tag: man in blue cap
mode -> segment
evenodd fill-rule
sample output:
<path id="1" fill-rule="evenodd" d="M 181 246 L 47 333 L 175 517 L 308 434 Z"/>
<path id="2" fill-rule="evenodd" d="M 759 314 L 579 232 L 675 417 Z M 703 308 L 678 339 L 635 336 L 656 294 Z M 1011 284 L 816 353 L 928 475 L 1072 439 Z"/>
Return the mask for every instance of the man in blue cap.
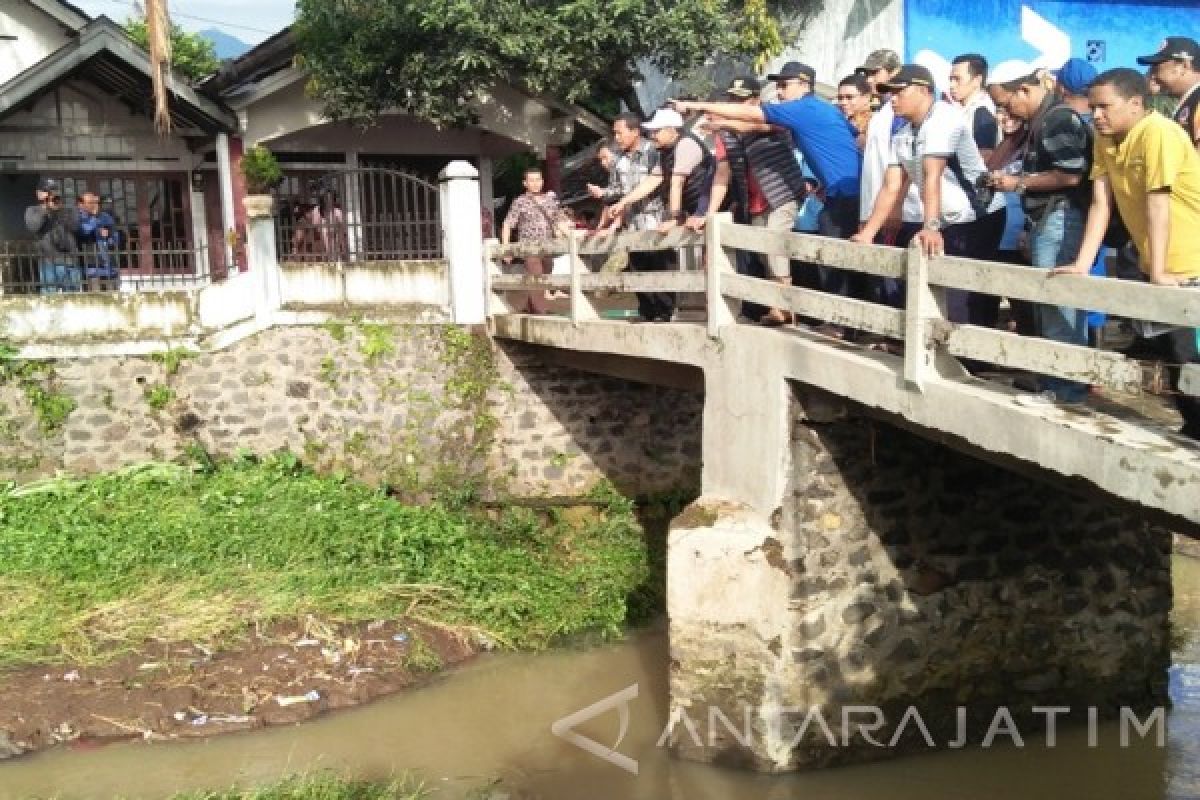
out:
<path id="1" fill-rule="evenodd" d="M 1139 65 L 1150 66 L 1149 77 L 1159 85 L 1165 93 L 1179 101 L 1172 118 L 1184 128 L 1194 146 L 1200 148 L 1200 44 L 1188 37 L 1168 37 L 1161 45 L 1157 53 L 1137 58 Z"/>
<path id="2" fill-rule="evenodd" d="M 1064 103 L 1077 113 L 1086 121 L 1090 122 L 1091 110 L 1088 101 L 1088 91 L 1097 75 L 1095 68 L 1088 62 L 1079 58 L 1071 58 L 1060 68 L 1051 72 L 1055 79 L 1058 93 Z"/>

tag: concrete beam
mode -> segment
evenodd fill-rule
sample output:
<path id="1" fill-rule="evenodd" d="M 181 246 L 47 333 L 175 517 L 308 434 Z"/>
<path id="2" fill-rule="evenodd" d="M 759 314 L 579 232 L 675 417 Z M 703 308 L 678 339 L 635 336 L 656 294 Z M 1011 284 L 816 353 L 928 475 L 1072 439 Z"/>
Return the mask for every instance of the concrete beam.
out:
<path id="1" fill-rule="evenodd" d="M 773 404 L 775 376 L 797 381 L 901 417 L 935 435 L 951 434 L 983 450 L 1007 455 L 1068 477 L 1078 477 L 1121 499 L 1164 512 L 1194 527 L 1200 522 L 1200 448 L 1192 441 L 1161 428 L 1086 409 L 1028 408 L 1015 403 L 1016 392 L 1003 386 L 974 379 L 950 379 L 933 373 L 925 378 L 922 392 L 908 387 L 903 380 L 901 360 L 889 354 L 865 350 L 802 331 L 779 332 L 747 325 L 724 328 L 719 342 L 710 341 L 703 325 L 684 324 L 645 326 L 604 320 L 575 326 L 565 320 L 517 315 L 492 319 L 493 335 L 565 349 L 681 362 L 705 368 L 707 390 L 715 396 L 705 415 L 708 431 L 708 410 L 735 415 L 754 410 L 753 397 Z M 761 511 L 770 491 L 755 491 L 756 500 L 723 491 L 720 495 L 742 499 Z M 706 458 L 705 491 L 709 491 L 710 464 L 719 460 Z M 729 472 L 741 469 L 730 461 Z"/>

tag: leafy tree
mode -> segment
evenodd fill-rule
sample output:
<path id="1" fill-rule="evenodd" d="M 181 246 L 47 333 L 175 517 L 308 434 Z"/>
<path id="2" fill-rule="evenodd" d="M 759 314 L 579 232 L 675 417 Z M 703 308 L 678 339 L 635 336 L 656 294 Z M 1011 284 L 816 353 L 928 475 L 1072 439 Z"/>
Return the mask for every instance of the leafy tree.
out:
<path id="1" fill-rule="evenodd" d="M 372 118 L 385 109 L 397 109 L 441 125 L 460 125 L 474 121 L 470 102 L 500 82 L 574 102 L 598 94 L 615 94 L 637 109 L 633 85 L 640 76 L 636 64 L 643 58 L 673 74 L 698 66 L 717 53 L 735 53 L 752 57 L 779 52 L 778 31 L 762 12 L 763 0 L 340 0 L 298 0 L 295 30 L 301 58 L 311 73 L 309 89 L 334 119 Z"/>
<path id="2" fill-rule="evenodd" d="M 221 61 L 216 55 L 213 43 L 197 34 L 187 32 L 177 25 L 172 24 L 170 36 L 172 51 L 171 61 L 173 66 L 190 79 L 194 81 L 213 73 L 220 67 Z M 146 20 L 129 18 L 124 25 L 124 29 L 134 42 L 143 48 L 148 50 L 148 33 Z"/>

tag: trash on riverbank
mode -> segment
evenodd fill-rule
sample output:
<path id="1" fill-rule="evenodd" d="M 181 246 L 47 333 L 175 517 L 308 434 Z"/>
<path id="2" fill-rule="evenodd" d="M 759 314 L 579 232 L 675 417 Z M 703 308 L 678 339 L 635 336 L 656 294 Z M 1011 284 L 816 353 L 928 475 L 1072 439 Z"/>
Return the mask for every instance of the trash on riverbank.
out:
<path id="1" fill-rule="evenodd" d="M 280 707 L 288 707 L 301 704 L 318 702 L 321 698 L 320 693 L 315 690 L 311 690 L 304 695 L 286 696 L 282 696 L 276 695 L 275 700 Z"/>

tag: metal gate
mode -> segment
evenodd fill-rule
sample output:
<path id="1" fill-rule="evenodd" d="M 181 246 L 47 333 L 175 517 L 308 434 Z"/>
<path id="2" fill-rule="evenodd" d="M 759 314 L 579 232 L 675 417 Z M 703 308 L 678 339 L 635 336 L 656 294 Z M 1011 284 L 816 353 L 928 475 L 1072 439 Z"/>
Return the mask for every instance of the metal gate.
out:
<path id="1" fill-rule="evenodd" d="M 287 175 L 277 191 L 278 252 L 282 261 L 310 261 L 352 263 L 367 261 L 435 260 L 443 257 L 438 186 L 401 171 L 377 168 L 358 168 L 335 171 L 314 178 L 310 173 L 294 173 Z"/>

